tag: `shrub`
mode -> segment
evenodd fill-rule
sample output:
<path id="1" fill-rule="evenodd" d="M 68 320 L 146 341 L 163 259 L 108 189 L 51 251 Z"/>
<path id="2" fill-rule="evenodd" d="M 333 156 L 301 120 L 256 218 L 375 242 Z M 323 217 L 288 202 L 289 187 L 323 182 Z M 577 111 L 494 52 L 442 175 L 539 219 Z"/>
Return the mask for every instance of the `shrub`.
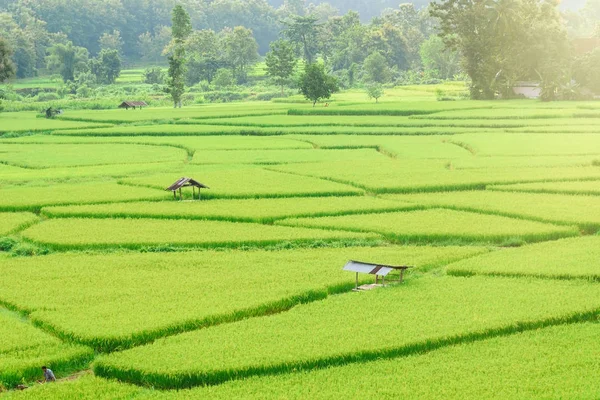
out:
<path id="1" fill-rule="evenodd" d="M 51 92 L 47 93 L 41 93 L 37 95 L 37 99 L 36 100 L 40 102 L 53 101 L 58 100 L 61 98 L 60 97 L 57 93 Z"/>
<path id="2" fill-rule="evenodd" d="M 15 239 L 8 237 L 1 237 L 0 240 L 0 251 L 4 252 L 8 252 L 9 251 L 18 243 Z"/>

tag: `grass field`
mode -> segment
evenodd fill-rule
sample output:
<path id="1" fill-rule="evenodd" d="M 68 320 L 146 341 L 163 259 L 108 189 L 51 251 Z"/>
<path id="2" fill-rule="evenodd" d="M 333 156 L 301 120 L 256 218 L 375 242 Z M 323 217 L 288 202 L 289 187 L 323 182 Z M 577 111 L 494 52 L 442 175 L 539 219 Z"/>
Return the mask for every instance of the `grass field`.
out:
<path id="1" fill-rule="evenodd" d="M 50 120 L 42 117 L 38 118 L 38 114 L 31 112 L 20 112 L 16 113 L 0 113 L 0 135 L 12 132 L 41 132 L 57 130 L 84 129 L 109 126 L 105 124 L 99 123 L 91 123 L 61 120 L 54 119 Z"/>
<path id="2" fill-rule="evenodd" d="M 421 270 L 435 268 L 459 259 L 487 252 L 483 247 L 390 247 L 367 247 L 304 249 L 273 251 L 213 251 L 181 253 L 175 259 L 173 253 L 110 255 L 61 254 L 49 255 L 39 260 L 34 269 L 25 258 L 11 258 L 0 261 L 3 273 L 0 282 L 3 300 L 14 308 L 27 312 L 36 325 L 42 325 L 60 336 L 104 351 L 130 347 L 160 337 L 253 316 L 283 311 L 299 303 L 321 300 L 330 294 L 348 291 L 355 283 L 340 269 L 349 258 L 377 260 L 382 263 L 396 263 L 407 262 Z M 233 293 L 227 290 L 233 283 L 238 289 Z M 49 300 L 53 305 L 51 310 L 45 306 Z M 127 296 L 123 296 L 123 287 L 127 287 Z"/>
<path id="3" fill-rule="evenodd" d="M 330 230 L 298 228 L 257 224 L 214 221 L 195 221 L 183 220 L 175 221 L 152 219 L 95 219 L 74 218 L 70 219 L 53 219 L 28 228 L 22 233 L 23 237 L 34 242 L 58 249 L 115 248 L 139 249 L 147 246 L 216 247 L 267 246 L 285 242 L 304 243 L 318 240 L 331 241 L 358 239 L 375 239 L 377 235 Z"/>
<path id="4" fill-rule="evenodd" d="M 364 90 L 345 90 L 314 108 L 299 95 L 274 100 L 120 110 L 73 110 L 66 100 L 63 114 L 49 121 L 33 111 L 0 113 L 0 337 L 0 393 L 6 399 L 230 399 L 447 398 L 451 399 L 514 398 L 597 398 L 600 263 L 600 106 L 599 102 L 479 101 L 435 101 L 441 93 L 457 99 L 467 90 L 463 82 L 387 87 L 379 103 L 368 100 Z M 374 276 L 341 270 L 348 261 L 409 266 L 402 285 L 394 282 L 396 271 L 386 278 L 386 286 L 353 293 L 354 285 L 373 284 Z M 183 176 L 207 185 L 193 202 L 189 186 L 174 194 L 164 190 Z M 43 363 L 53 369 L 60 381 L 52 385 L 37 385 Z M 15 87 L 55 87 L 57 83 L 44 77 L 15 83 Z M 141 80 L 143 69 L 131 69 L 120 80 L 123 90 Z M 37 103 L 18 104 L 7 99 L 5 110 L 23 109 Z M 264 64 L 251 71 L 252 79 L 263 79 Z M 19 383 L 32 387 L 22 392 L 13 391 Z"/>
<path id="5" fill-rule="evenodd" d="M 310 218 L 288 219 L 278 222 L 282 225 L 330 229 L 337 229 L 361 232 L 374 232 L 404 243 L 450 242 L 454 241 L 473 242 L 490 242 L 499 244 L 514 239 L 531 242 L 578 235 L 578 230 L 572 227 L 552 225 L 533 221 L 517 220 L 510 218 L 492 215 L 487 215 L 442 209 L 430 209 L 417 211 L 371 214 Z"/>
<path id="6" fill-rule="evenodd" d="M 40 367 L 45 364 L 60 371 L 79 369 L 94 357 L 91 349 L 81 346 L 66 344 L 50 334 L 39 331 L 26 320 L 13 313 L 0 308 L 0 334 L 2 338 L 0 345 L 0 387 L 12 387 L 24 381 L 33 379 L 39 375 Z"/>
<path id="7" fill-rule="evenodd" d="M 386 196 L 386 198 L 400 200 L 404 203 L 408 201 L 419 205 L 438 206 L 459 210 L 465 210 L 507 216 L 515 218 L 536 220 L 544 222 L 576 225 L 592 234 L 600 230 L 600 199 L 595 196 L 581 196 L 550 194 L 539 194 L 497 191 L 466 191 L 464 192 L 456 192 L 438 193 L 434 196 L 423 195 L 419 194 Z"/>
<path id="8" fill-rule="evenodd" d="M 38 217 L 32 213 L 0 213 L 0 236 L 9 234 L 13 232 L 24 228 L 38 221 Z"/>
<path id="9" fill-rule="evenodd" d="M 587 279 L 600 282 L 600 236 L 572 239 L 567 239 L 554 242 L 542 243 L 518 249 L 502 250 L 486 256 L 460 262 L 449 266 L 447 271 L 452 275 L 470 275 L 474 274 L 508 276 L 528 276 L 545 277 L 559 279 Z"/>
<path id="10" fill-rule="evenodd" d="M 144 383 L 163 388 L 173 388 L 220 382 L 254 375 L 280 373 L 339 365 L 353 361 L 365 361 L 415 353 L 470 338 L 492 336 L 498 332 L 515 332 L 567 320 L 593 319 L 600 308 L 600 297 L 596 285 L 563 281 L 471 277 L 471 278 L 419 279 L 412 281 L 404 287 L 359 294 L 349 293 L 295 308 L 277 316 L 256 318 L 162 339 L 152 344 L 98 358 L 94 367 L 96 374 L 140 384 Z M 375 314 L 372 321 L 365 321 L 365 315 Z"/>
<path id="11" fill-rule="evenodd" d="M 0 210 L 6 211 L 23 210 L 36 210 L 43 206 L 54 205 L 109 202 L 143 200 L 158 200 L 170 197 L 166 192 L 147 188 L 122 185 L 112 182 L 85 182 L 87 183 L 38 186 L 11 187 L 2 189 L 3 195 L 0 199 Z"/>
<path id="12" fill-rule="evenodd" d="M 412 203 L 401 204 L 397 201 L 387 200 L 366 196 L 346 196 L 344 197 L 319 197 L 293 198 L 213 200 L 205 203 L 195 202 L 182 202 L 175 205 L 171 202 L 141 202 L 49 207 L 43 209 L 42 214 L 52 218 L 69 217 L 92 218 L 128 218 L 191 219 L 208 219 L 241 222 L 256 222 L 271 223 L 275 220 L 292 217 L 314 217 L 332 215 L 358 214 L 416 208 Z"/>
<path id="13" fill-rule="evenodd" d="M 544 398 L 561 397 L 592 398 L 598 395 L 598 388 L 593 384 L 599 372 L 597 362 L 598 354 L 597 337 L 600 332 L 598 323 L 584 323 L 547 328 L 473 343 L 452 346 L 424 354 L 315 371 L 246 379 L 203 388 L 173 392 L 161 392 L 101 379 L 87 375 L 77 381 L 56 385 L 41 386 L 30 391 L 12 393 L 7 399 L 32 400 L 52 398 L 75 399 L 92 399 L 96 396 L 142 400 L 203 399 L 261 398 L 266 399 L 335 399 L 341 396 L 349 398 L 437 398 L 441 394 L 447 399 L 482 398 Z M 402 384 L 392 384 L 389 379 L 396 376 L 402 377 Z M 493 380 L 488 374 L 493 371 Z M 522 382 L 517 386 L 514 381 Z"/>
<path id="14" fill-rule="evenodd" d="M 498 186 L 492 186 L 488 189 L 492 190 L 514 192 L 545 193 L 556 194 L 589 195 L 600 195 L 600 181 L 595 181 L 574 181 L 552 182 L 547 182 L 523 184 L 506 185 Z"/>

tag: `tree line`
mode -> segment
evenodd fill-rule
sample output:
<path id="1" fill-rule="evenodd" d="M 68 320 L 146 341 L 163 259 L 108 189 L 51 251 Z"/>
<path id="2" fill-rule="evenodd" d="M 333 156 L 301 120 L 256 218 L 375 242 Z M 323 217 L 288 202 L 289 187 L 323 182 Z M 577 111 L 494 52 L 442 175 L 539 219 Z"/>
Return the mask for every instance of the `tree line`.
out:
<path id="1" fill-rule="evenodd" d="M 574 51 L 574 37 L 600 38 L 600 0 L 588 0 L 581 12 L 560 13 L 554 0 L 442 0 L 420 9 L 409 3 L 382 9 L 390 3 L 382 0 L 374 3 L 383 10 L 367 22 L 354 10 L 341 15 L 332 3 L 307 4 L 304 0 L 286 0 L 274 6 L 265 0 L 183 0 L 174 5 L 175 0 L 49 0 L 42 2 L 30 0 L 0 0 L 0 34 L 5 54 L 10 54 L 11 68 L 17 77 L 35 76 L 38 70 L 45 69 L 58 74 L 67 82 L 111 84 L 119 74 L 122 59 L 161 63 L 168 60 L 170 70 L 175 69 L 183 88 L 204 82 L 224 87 L 247 82 L 249 72 L 264 54 L 268 74 L 283 92 L 285 86 L 298 83 L 297 65 L 311 66 L 319 61 L 340 87 L 365 86 L 371 95 L 381 94 L 383 84 L 413 81 L 427 82 L 437 79 L 451 79 L 463 72 L 469 80 L 471 98 L 480 99 L 511 96 L 511 87 L 518 81 L 541 81 L 543 99 L 576 97 L 581 86 L 598 93 L 600 86 L 596 65 L 600 59 L 600 50 Z M 146 71 L 147 82 L 162 83 L 167 79 L 159 68 Z M 178 32 L 176 10 L 181 18 L 185 13 L 185 29 Z"/>

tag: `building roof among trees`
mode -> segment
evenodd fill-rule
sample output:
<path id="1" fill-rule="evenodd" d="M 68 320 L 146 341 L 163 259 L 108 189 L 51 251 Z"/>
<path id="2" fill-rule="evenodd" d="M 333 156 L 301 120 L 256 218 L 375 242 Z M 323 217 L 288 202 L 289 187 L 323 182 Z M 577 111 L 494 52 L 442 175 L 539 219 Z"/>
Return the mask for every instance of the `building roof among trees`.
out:
<path id="1" fill-rule="evenodd" d="M 147 107 L 148 105 L 146 102 L 142 101 L 125 101 L 118 107 L 121 108 L 127 108 L 132 107 L 130 108 L 137 107 Z"/>

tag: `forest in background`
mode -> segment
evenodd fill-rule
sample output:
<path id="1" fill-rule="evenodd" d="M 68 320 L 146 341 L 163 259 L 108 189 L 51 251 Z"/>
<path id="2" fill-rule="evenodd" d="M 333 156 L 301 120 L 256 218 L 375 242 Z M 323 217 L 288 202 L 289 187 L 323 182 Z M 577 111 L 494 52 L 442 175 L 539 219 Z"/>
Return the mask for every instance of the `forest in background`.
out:
<path id="1" fill-rule="evenodd" d="M 123 68 L 138 65 L 165 65 L 176 49 L 185 51 L 184 85 L 189 88 L 198 85 L 196 92 L 220 90 L 240 91 L 231 87 L 249 84 L 249 76 L 262 57 L 275 54 L 278 58 L 286 56 L 287 47 L 291 46 L 290 63 L 302 60 L 305 65 L 320 61 L 336 80 L 339 88 L 347 88 L 371 84 L 386 85 L 431 83 L 455 79 L 468 81 L 472 98 L 493 98 L 498 95 L 509 96 L 513 85 L 519 81 L 540 81 L 548 99 L 578 97 L 583 86 L 587 94 L 600 92 L 600 78 L 596 67 L 600 61 L 600 51 L 594 41 L 600 40 L 600 0 L 588 0 L 581 10 L 561 10 L 553 0 L 538 2 L 526 0 L 467 1 L 449 0 L 427 4 L 394 4 L 389 0 L 368 1 L 364 0 L 316 2 L 301 0 L 268 1 L 264 0 L 74 0 L 0 0 L 0 39 L 4 40 L 18 79 L 46 75 L 60 76 L 67 86 L 61 88 L 59 95 L 95 96 L 90 88 L 114 83 Z M 178 46 L 173 45 L 172 12 L 175 4 L 180 4 L 189 17 L 190 30 Z M 271 70 L 272 85 L 296 87 L 299 74 L 287 73 L 284 80 Z M 158 68 L 145 71 L 145 83 L 166 84 L 166 77 Z M 589 41 L 580 46 L 582 38 Z"/>

